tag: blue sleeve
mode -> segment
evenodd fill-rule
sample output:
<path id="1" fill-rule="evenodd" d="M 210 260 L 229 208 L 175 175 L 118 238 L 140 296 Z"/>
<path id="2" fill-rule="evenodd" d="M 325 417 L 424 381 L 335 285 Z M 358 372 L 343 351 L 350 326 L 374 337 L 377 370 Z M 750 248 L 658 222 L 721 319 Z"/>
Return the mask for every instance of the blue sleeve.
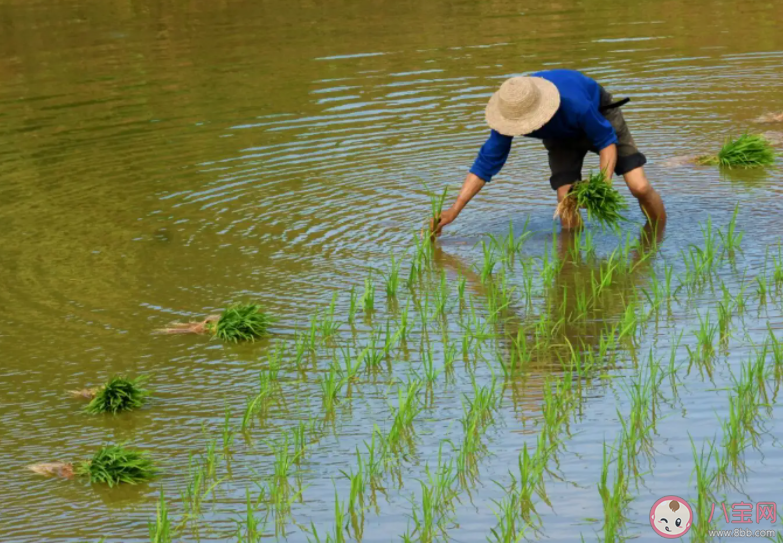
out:
<path id="1" fill-rule="evenodd" d="M 493 130 L 488 139 L 482 147 L 470 171 L 471 172 L 486 182 L 490 182 L 491 178 L 501 170 L 505 163 L 509 154 L 513 137 L 503 135 Z"/>
<path id="2" fill-rule="evenodd" d="M 581 123 L 583 129 L 595 147 L 600 151 L 612 144 L 616 144 L 618 139 L 614 129 L 608 120 L 594 107 L 590 107 L 581 115 Z"/>

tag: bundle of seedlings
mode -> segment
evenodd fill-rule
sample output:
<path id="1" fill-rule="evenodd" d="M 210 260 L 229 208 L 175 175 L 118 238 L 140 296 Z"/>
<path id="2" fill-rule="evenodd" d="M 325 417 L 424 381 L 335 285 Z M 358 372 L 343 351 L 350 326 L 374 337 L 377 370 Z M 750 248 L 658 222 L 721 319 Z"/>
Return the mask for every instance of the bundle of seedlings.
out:
<path id="1" fill-rule="evenodd" d="M 146 452 L 127 449 L 122 444 L 104 446 L 97 451 L 90 460 L 72 463 L 66 462 L 55 462 L 35 464 L 27 467 L 32 471 L 41 475 L 62 477 L 70 479 L 76 476 L 88 477 L 91 483 L 101 483 L 112 487 L 121 483 L 136 484 L 149 481 L 157 477 L 158 471 Z"/>
<path id="2" fill-rule="evenodd" d="M 114 415 L 123 411 L 127 411 L 141 407 L 145 402 L 150 393 L 142 387 L 146 381 L 146 375 L 131 379 L 121 376 L 112 376 L 106 384 L 100 387 L 71 391 L 72 395 L 91 400 L 85 409 L 91 414 L 110 413 Z"/>
<path id="3" fill-rule="evenodd" d="M 588 218 L 598 221 L 603 224 L 611 226 L 625 219 L 620 215 L 620 211 L 627 208 L 623 197 L 610 183 L 603 172 L 596 174 L 591 173 L 588 179 L 574 183 L 567 195 L 557 206 L 554 217 L 570 217 L 572 223 L 580 223 L 578 209 L 583 208 L 587 210 Z"/>
<path id="4" fill-rule="evenodd" d="M 770 142 L 762 136 L 745 133 L 736 139 L 728 138 L 718 154 L 701 156 L 696 159 L 697 163 L 704 165 L 715 165 L 728 168 L 751 168 L 771 165 L 775 163 L 776 154 Z"/>
<path id="5" fill-rule="evenodd" d="M 204 321 L 187 323 L 174 323 L 168 328 L 158 330 L 159 333 L 172 334 L 209 334 L 222 340 L 231 342 L 252 341 L 265 335 L 275 319 L 262 311 L 262 307 L 257 304 L 240 304 L 231 305 L 219 315 L 208 316 Z"/>

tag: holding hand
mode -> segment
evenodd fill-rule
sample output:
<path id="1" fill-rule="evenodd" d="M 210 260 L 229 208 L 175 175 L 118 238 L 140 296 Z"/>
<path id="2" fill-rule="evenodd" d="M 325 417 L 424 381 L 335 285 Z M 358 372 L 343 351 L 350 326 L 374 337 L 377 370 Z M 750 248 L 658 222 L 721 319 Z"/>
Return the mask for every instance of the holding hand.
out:
<path id="1" fill-rule="evenodd" d="M 451 208 L 442 212 L 438 220 L 434 219 L 430 219 L 430 229 L 431 239 L 441 235 L 443 227 L 453 222 L 458 217 L 458 212 L 452 208 Z"/>

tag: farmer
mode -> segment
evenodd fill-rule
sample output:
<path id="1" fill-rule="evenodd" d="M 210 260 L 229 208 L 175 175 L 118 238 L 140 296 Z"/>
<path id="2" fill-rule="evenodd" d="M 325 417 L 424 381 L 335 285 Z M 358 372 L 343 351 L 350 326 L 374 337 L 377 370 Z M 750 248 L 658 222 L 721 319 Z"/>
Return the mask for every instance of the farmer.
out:
<path id="1" fill-rule="evenodd" d="M 558 203 L 563 200 L 574 183 L 581 180 L 583 160 L 589 150 L 600 156 L 600 168 L 610 180 L 613 172 L 622 175 L 632 195 L 637 199 L 642 210 L 653 224 L 664 223 L 666 216 L 662 200 L 646 178 L 643 167 L 647 159 L 636 147 L 619 107 L 626 101 L 612 104 L 612 96 L 594 80 L 576 71 L 559 69 L 539 72 L 529 77 L 514 77 L 506 80 L 490 99 L 486 108 L 486 120 L 492 130 L 488 139 L 481 149 L 456 200 L 450 208 L 442 212 L 434 234 L 440 235 L 442 227 L 452 223 L 468 203 L 503 167 L 510 151 L 513 137 L 522 135 L 542 140 L 548 154 L 551 172 L 550 185 L 557 193 Z M 577 228 L 582 223 L 578 211 L 574 208 L 571 212 L 559 213 L 563 229 Z M 431 231 L 436 225 L 431 223 Z"/>

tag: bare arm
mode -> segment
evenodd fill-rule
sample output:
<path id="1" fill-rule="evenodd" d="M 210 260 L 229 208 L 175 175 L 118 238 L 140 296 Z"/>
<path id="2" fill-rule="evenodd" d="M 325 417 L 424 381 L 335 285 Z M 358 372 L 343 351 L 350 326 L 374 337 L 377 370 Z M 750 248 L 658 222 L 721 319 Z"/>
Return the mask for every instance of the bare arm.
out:
<path id="1" fill-rule="evenodd" d="M 456 219 L 459 214 L 478 192 L 483 188 L 486 183 L 479 177 L 472 173 L 469 173 L 466 178 L 456 200 L 449 209 L 442 212 L 436 229 L 434 229 L 434 219 L 431 223 L 431 231 L 436 235 L 440 235 L 442 228 Z"/>
<path id="2" fill-rule="evenodd" d="M 607 180 L 611 180 L 614 172 L 617 161 L 617 148 L 616 144 L 611 144 L 600 151 L 599 155 L 600 159 L 600 169 L 605 173 Z"/>

